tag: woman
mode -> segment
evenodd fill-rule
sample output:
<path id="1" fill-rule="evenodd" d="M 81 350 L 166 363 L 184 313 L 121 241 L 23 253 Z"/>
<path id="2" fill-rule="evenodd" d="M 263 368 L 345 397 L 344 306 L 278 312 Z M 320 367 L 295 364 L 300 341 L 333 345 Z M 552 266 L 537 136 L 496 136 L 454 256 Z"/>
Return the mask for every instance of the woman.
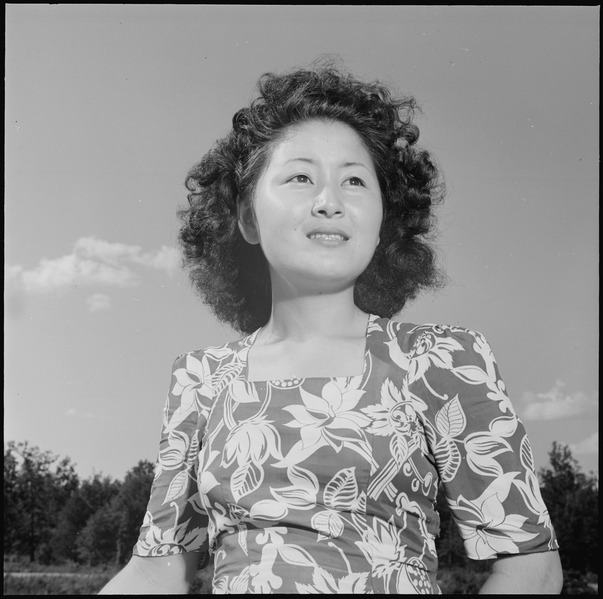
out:
<path id="1" fill-rule="evenodd" d="M 186 593 L 200 563 L 213 553 L 215 566 L 213 586 L 216 593 L 438 593 L 435 539 L 440 525 L 434 502 L 441 483 L 471 559 L 494 559 L 483 593 L 560 592 L 561 572 L 554 532 L 538 489 L 529 442 L 504 390 L 492 353 L 483 336 L 471 330 L 441 325 L 409 325 L 389 319 L 422 289 L 438 285 L 442 280 L 425 237 L 432 225 L 432 207 L 443 194 L 437 171 L 428 153 L 415 147 L 419 131 L 412 121 L 415 104 L 411 98 L 397 99 L 380 83 L 365 83 L 329 66 L 260 78 L 258 99 L 234 116 L 232 130 L 188 173 L 189 208 L 182 212 L 181 240 L 194 285 L 217 315 L 245 335 L 237 342 L 186 354 L 176 359 L 166 408 L 157 471 L 145 520 L 131 562 L 102 591 L 106 593 Z"/>

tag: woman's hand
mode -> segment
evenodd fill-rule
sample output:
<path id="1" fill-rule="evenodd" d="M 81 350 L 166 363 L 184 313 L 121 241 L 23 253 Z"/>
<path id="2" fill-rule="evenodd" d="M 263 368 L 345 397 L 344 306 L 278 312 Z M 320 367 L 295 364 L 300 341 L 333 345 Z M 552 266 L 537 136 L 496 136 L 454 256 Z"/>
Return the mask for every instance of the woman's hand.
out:
<path id="1" fill-rule="evenodd" d="M 100 594 L 187 594 L 194 579 L 198 567 L 201 554 L 197 552 L 192 552 L 160 557 L 145 557 L 133 556 L 129 563 L 110 581 L 101 589 Z"/>
<path id="2" fill-rule="evenodd" d="M 558 550 L 538 553 L 504 556 L 495 560 L 489 577 L 481 589 L 479 594 L 560 594 L 563 584 L 563 576 Z"/>

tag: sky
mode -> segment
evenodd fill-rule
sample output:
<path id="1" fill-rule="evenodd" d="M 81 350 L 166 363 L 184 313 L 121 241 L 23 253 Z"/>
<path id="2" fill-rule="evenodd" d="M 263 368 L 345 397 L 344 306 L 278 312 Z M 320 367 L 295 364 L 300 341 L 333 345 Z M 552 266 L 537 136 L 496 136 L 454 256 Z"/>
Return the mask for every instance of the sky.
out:
<path id="1" fill-rule="evenodd" d="M 24 441 L 73 461 L 82 479 L 98 474 L 120 479 L 142 459 L 155 461 L 172 361 L 181 353 L 234 340 L 239 334 L 217 320 L 194 293 L 179 263 L 177 209 L 186 203 L 185 174 L 229 128 L 233 114 L 255 97 L 255 84 L 261 73 L 305 66 L 323 54 L 335 55 L 357 77 L 385 82 L 398 93 L 413 95 L 421 107 L 419 144 L 432 152 L 446 179 L 447 197 L 437 211 L 439 234 L 434 243 L 450 283 L 440 292 L 423 294 L 395 318 L 408 322 L 454 324 L 480 331 L 490 342 L 512 401 L 530 436 L 537 468 L 546 467 L 553 441 L 569 445 L 584 472 L 598 473 L 598 317 L 599 7 L 349 6 L 303 6 L 7 4 L 5 15 L 5 255 L 4 440 Z"/>

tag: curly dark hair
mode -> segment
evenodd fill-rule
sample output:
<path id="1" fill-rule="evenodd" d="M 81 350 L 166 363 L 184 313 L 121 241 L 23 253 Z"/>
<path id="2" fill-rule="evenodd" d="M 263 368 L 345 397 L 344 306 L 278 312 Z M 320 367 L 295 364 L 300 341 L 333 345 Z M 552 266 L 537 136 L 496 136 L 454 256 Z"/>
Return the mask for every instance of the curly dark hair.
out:
<path id="1" fill-rule="evenodd" d="M 436 266 L 436 256 L 428 241 L 434 225 L 432 205 L 443 198 L 444 186 L 429 152 L 416 148 L 420 130 L 412 121 L 418 108 L 413 97 L 395 97 L 386 86 L 378 82 L 363 82 L 331 64 L 281 74 L 264 73 L 258 81 L 259 97 L 234 115 L 231 130 L 190 170 L 186 179 L 189 207 L 178 212 L 182 222 L 179 239 L 184 251 L 183 261 L 194 287 L 220 320 L 247 334 L 266 324 L 271 314 L 271 284 L 267 262 L 259 245 L 250 245 L 243 238 L 237 225 L 237 206 L 239 201 L 251 198 L 272 150 L 291 125 L 313 119 L 340 121 L 352 127 L 364 142 L 374 162 L 382 196 L 384 215 L 380 232 L 380 242 L 370 263 L 355 283 L 354 302 L 363 311 L 385 317 L 392 317 L 423 289 L 441 286 L 445 278 Z"/>

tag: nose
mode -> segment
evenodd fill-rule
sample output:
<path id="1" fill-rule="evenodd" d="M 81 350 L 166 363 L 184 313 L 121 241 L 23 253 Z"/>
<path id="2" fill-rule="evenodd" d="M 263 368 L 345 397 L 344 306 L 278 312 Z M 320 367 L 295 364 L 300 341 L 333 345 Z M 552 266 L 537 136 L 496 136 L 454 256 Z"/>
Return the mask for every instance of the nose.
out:
<path id="1" fill-rule="evenodd" d="M 329 185 L 325 185 L 321 191 L 316 197 L 312 210 L 312 215 L 330 218 L 344 215 L 344 206 L 338 193 L 338 190 L 334 189 Z"/>

